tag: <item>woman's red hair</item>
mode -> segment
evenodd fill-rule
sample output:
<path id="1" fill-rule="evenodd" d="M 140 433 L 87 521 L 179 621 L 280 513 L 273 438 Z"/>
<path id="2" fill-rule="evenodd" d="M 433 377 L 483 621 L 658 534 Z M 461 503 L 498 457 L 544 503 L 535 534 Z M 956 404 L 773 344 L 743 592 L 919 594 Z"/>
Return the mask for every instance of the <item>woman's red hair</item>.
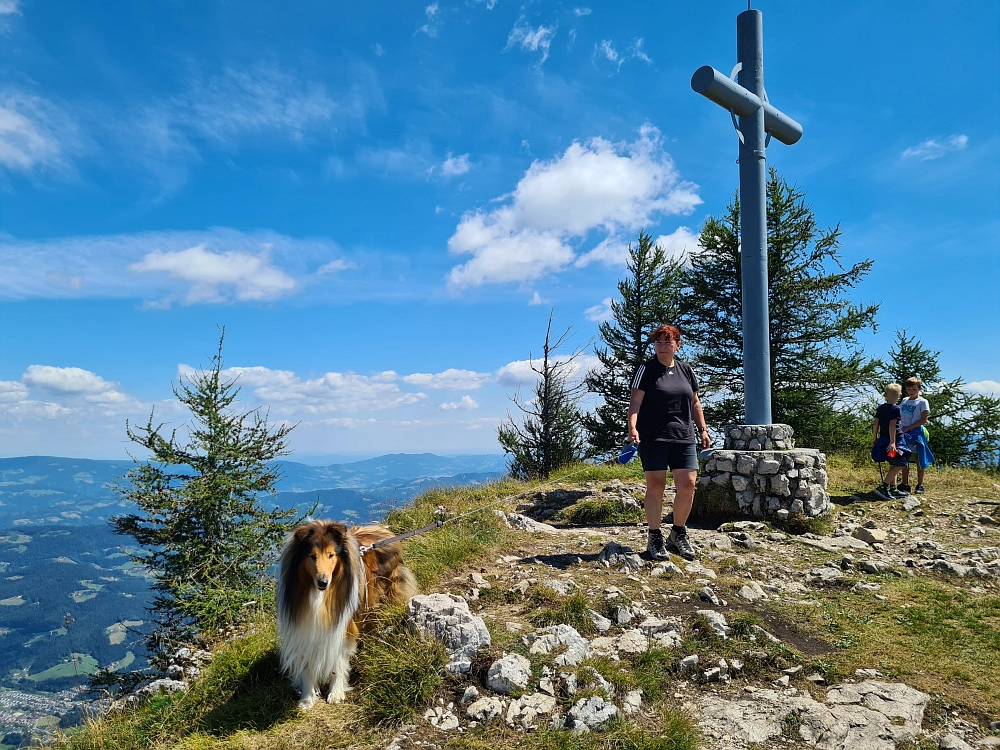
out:
<path id="1" fill-rule="evenodd" d="M 667 339 L 675 341 L 679 343 L 681 340 L 681 334 L 679 329 L 673 325 L 664 324 L 655 329 L 650 335 L 649 339 L 651 342 L 656 340 L 661 337 L 666 337 Z"/>

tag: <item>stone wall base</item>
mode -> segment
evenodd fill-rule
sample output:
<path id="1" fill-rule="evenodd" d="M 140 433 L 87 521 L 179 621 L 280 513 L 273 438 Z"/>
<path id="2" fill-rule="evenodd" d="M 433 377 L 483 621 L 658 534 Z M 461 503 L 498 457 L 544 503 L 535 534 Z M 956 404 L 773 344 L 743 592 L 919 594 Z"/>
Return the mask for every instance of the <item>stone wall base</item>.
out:
<path id="1" fill-rule="evenodd" d="M 731 425 L 724 428 L 727 446 L 723 449 L 704 452 L 700 464 L 701 474 L 696 492 L 693 515 L 697 518 L 718 518 L 726 516 L 745 516 L 783 519 L 792 516 L 814 517 L 829 513 L 832 504 L 827 489 L 826 456 L 818 450 L 805 448 L 778 450 L 763 449 L 764 445 L 775 446 L 794 445 L 791 426 L 786 425 Z M 754 448 L 745 448 L 752 443 Z"/>

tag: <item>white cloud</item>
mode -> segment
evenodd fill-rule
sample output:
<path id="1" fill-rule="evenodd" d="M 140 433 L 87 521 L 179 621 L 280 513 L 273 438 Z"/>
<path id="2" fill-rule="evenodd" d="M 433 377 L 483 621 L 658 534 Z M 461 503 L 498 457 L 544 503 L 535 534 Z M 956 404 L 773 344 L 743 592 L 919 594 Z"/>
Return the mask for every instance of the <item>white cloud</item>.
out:
<path id="1" fill-rule="evenodd" d="M 599 304 L 586 309 L 584 312 L 585 318 L 590 321 L 599 322 L 610 320 L 613 314 L 611 306 L 612 297 L 607 297 Z"/>
<path id="2" fill-rule="evenodd" d="M 478 409 L 479 405 L 474 399 L 467 395 L 464 395 L 459 401 L 440 404 L 439 409 L 446 411 L 459 410 L 469 410 Z"/>
<path id="3" fill-rule="evenodd" d="M 602 40 L 599 44 L 595 44 L 595 55 L 601 54 L 609 61 L 617 64 L 617 68 L 620 69 L 623 59 L 615 49 L 613 43 L 609 40 Z"/>
<path id="4" fill-rule="evenodd" d="M 585 267 L 596 261 L 609 266 L 623 265 L 627 260 L 629 239 L 621 236 L 609 236 L 591 250 L 580 256 L 574 264 L 578 267 Z M 682 226 L 669 235 L 662 235 L 655 240 L 654 245 L 658 245 L 665 251 L 667 258 L 680 258 L 690 249 L 697 245 L 698 237 L 686 227 Z"/>
<path id="5" fill-rule="evenodd" d="M 75 149 L 78 141 L 76 125 L 57 107 L 43 98 L 10 90 L 0 94 L 0 165 L 8 170 L 29 173 L 42 168 L 64 172 L 69 166 L 66 156 L 66 149 Z"/>
<path id="6" fill-rule="evenodd" d="M 922 161 L 940 158 L 949 153 L 965 150 L 968 143 L 968 136 L 963 135 L 953 135 L 947 138 L 939 140 L 935 139 L 929 139 L 915 146 L 910 147 L 903 151 L 902 157 L 916 159 Z"/>
<path id="7" fill-rule="evenodd" d="M 27 400 L 29 393 L 28 389 L 23 383 L 16 381 L 0 381 L 0 403 L 15 403 Z"/>
<path id="8" fill-rule="evenodd" d="M 623 265 L 626 261 L 628 256 L 628 240 L 622 236 L 608 236 L 592 249 L 579 257 L 574 264 L 578 267 L 585 267 L 595 262 L 600 262 L 609 266 Z"/>
<path id="9" fill-rule="evenodd" d="M 698 244 L 699 237 L 686 227 L 682 226 L 669 235 L 662 235 L 658 237 L 655 243 L 663 249 L 668 258 L 681 258 Z"/>
<path id="10" fill-rule="evenodd" d="M 100 376 L 90 371 L 75 367 L 58 367 L 39 365 L 30 365 L 22 376 L 22 381 L 26 386 L 56 393 L 75 394 L 97 394 L 116 389 L 116 384 L 107 382 Z"/>
<path id="11" fill-rule="evenodd" d="M 578 17 L 589 16 L 592 12 L 591 8 L 586 7 L 578 7 L 574 9 L 574 14 Z"/>
<path id="12" fill-rule="evenodd" d="M 423 145 L 416 148 L 392 148 L 364 149 L 358 152 L 356 159 L 358 164 L 369 171 L 374 171 L 385 177 L 419 178 L 432 173 L 435 168 Z"/>
<path id="13" fill-rule="evenodd" d="M 188 295 L 196 299 L 202 290 L 192 286 L 201 283 L 210 297 L 220 297 L 227 291 L 236 299 L 265 299 L 297 291 L 315 282 L 313 270 L 329 265 L 323 276 L 347 267 L 341 248 L 330 240 L 293 238 L 268 231 L 245 233 L 221 227 L 202 231 L 175 231 L 99 236 L 67 237 L 41 241 L 22 241 L 0 234 L 0 298 L 133 298 L 160 299 L 164 305 Z M 144 270 L 162 266 L 164 273 L 128 272 L 132 264 Z M 246 261 L 252 265 L 239 268 Z"/>
<path id="14" fill-rule="evenodd" d="M 234 251 L 217 253 L 207 250 L 207 244 L 203 243 L 174 253 L 155 250 L 147 255 L 140 261 L 129 266 L 130 270 L 141 273 L 150 272 L 166 272 L 171 278 L 189 283 L 190 287 L 184 300 L 185 304 L 225 302 L 230 296 L 219 287 L 235 287 L 235 297 L 241 301 L 261 301 L 275 299 L 293 292 L 296 287 L 296 281 L 270 263 L 268 248 L 257 254 Z"/>
<path id="15" fill-rule="evenodd" d="M 524 51 L 535 53 L 540 50 L 542 54 L 538 62 L 540 66 L 548 59 L 551 43 L 556 31 L 556 26 L 548 27 L 540 24 L 536 29 L 527 24 L 523 16 L 516 22 L 509 35 L 504 52 L 518 46 Z"/>
<path id="16" fill-rule="evenodd" d="M 424 33 L 433 38 L 437 36 L 438 30 L 437 26 L 432 23 L 428 23 L 418 28 L 417 33 Z M 439 15 L 439 4 L 436 2 L 425 7 L 425 14 L 431 22 Z"/>
<path id="17" fill-rule="evenodd" d="M 161 197 L 177 189 L 186 181 L 189 165 L 200 160 L 202 149 L 211 148 L 233 151 L 262 140 L 284 139 L 293 143 L 302 143 L 312 136 L 327 140 L 363 122 L 370 102 L 382 100 L 373 71 L 358 62 L 340 77 L 347 82 L 339 92 L 330 91 L 324 83 L 304 78 L 298 72 L 263 63 L 245 69 L 225 68 L 219 74 L 194 76 L 180 92 L 145 102 L 124 116 L 114 113 L 96 113 L 114 149 L 126 152 L 131 162 L 151 172 L 160 185 Z"/>
<path id="18" fill-rule="evenodd" d="M 993 380 L 985 380 L 966 383 L 965 390 L 973 393 L 985 395 L 1000 396 L 1000 382 Z"/>
<path id="19" fill-rule="evenodd" d="M 395 372 L 389 371 L 366 376 L 351 372 L 328 372 L 321 376 L 303 380 L 292 371 L 255 367 L 228 367 L 224 372 L 227 377 L 238 377 L 237 384 L 253 390 L 254 397 L 262 404 L 267 405 L 289 418 L 295 414 L 322 414 L 343 412 L 350 413 L 368 410 L 383 410 L 416 403 L 426 398 L 426 394 L 401 391 L 395 381 L 398 377 Z M 194 369 L 181 364 L 178 369 L 180 376 L 189 377 Z"/>
<path id="20" fill-rule="evenodd" d="M 653 61 L 643 49 L 644 40 L 641 37 L 636 40 L 631 49 L 633 59 L 634 58 L 639 59 L 648 64 L 652 64 Z"/>
<path id="21" fill-rule="evenodd" d="M 653 62 L 644 49 L 644 40 L 640 37 L 632 44 L 627 53 L 620 52 L 616 49 L 613 41 L 606 39 L 594 45 L 593 59 L 596 63 L 600 59 L 605 59 L 615 65 L 618 72 L 627 60 L 639 59 L 649 65 Z"/>
<path id="22" fill-rule="evenodd" d="M 500 368 L 496 374 L 496 380 L 500 385 L 509 387 L 526 385 L 535 383 L 539 376 L 532 368 L 532 360 L 517 360 L 509 363 Z M 563 370 L 564 374 L 571 378 L 581 378 L 591 369 L 599 365 L 599 360 L 594 355 L 584 354 L 575 358 L 572 363 Z M 564 362 L 571 357 L 567 354 L 562 354 L 554 357 L 555 362 Z M 534 364 L 536 368 L 541 366 L 539 360 L 535 359 Z"/>
<path id="23" fill-rule="evenodd" d="M 335 273 L 343 270 L 347 270 L 355 267 L 355 264 L 342 259 L 337 259 L 323 265 L 316 270 L 316 275 L 323 275 Z"/>
<path id="24" fill-rule="evenodd" d="M 469 154 L 465 154 L 458 156 L 453 156 L 450 152 L 440 168 L 442 176 L 454 176 L 467 173 L 470 169 Z"/>
<path id="25" fill-rule="evenodd" d="M 610 236 L 648 224 L 659 214 L 689 214 L 700 202 L 696 185 L 681 180 L 669 155 L 661 148 L 658 129 L 645 124 L 637 141 L 615 144 L 597 137 L 584 144 L 575 141 L 563 155 L 547 162 L 535 160 L 512 193 L 499 199 L 510 203 L 487 212 L 478 211 L 465 214 L 448 243 L 451 254 L 470 254 L 474 258 L 452 269 L 448 284 L 454 289 L 491 283 L 528 282 L 567 266 L 577 257 L 571 244 L 598 227 Z"/>
<path id="26" fill-rule="evenodd" d="M 334 98 L 321 83 L 301 80 L 297 75 L 263 63 L 245 71 L 227 68 L 217 77 L 193 80 L 189 91 L 175 97 L 162 105 L 167 122 L 194 131 L 207 138 L 226 143 L 246 134 L 266 132 L 283 133 L 293 140 L 301 140 L 307 131 L 328 130 L 333 121 L 343 116 L 356 117 L 363 115 L 356 100 Z"/>
<path id="27" fill-rule="evenodd" d="M 536 290 L 528 302 L 528 306 L 537 306 L 547 304 L 547 300 L 544 300 Z"/>
<path id="28" fill-rule="evenodd" d="M 437 374 L 423 373 L 416 373 L 404 376 L 400 379 L 405 383 L 419 387 L 438 390 L 474 390 L 479 388 L 485 383 L 489 382 L 491 378 L 490 373 L 480 373 L 470 370 L 450 368 Z"/>
<path id="29" fill-rule="evenodd" d="M 93 372 L 77 367 L 58 367 L 42 365 L 30 365 L 22 375 L 21 382 L 26 390 L 7 389 L 8 394 L 21 394 L 25 398 L 7 400 L 19 400 L 27 403 L 27 389 L 38 390 L 51 396 L 68 398 L 71 406 L 79 406 L 88 404 L 102 406 L 122 405 L 133 406 L 139 402 L 121 392 L 118 383 L 109 382 Z M 40 402 L 30 402 L 37 408 Z"/>

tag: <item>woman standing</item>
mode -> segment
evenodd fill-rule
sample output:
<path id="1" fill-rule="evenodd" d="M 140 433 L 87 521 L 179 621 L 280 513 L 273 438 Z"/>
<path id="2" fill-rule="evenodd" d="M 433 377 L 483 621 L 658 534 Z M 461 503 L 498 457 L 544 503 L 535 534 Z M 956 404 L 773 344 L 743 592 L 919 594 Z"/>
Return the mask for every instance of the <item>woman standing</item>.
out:
<path id="1" fill-rule="evenodd" d="M 685 524 L 691 511 L 697 476 L 699 446 L 706 450 L 711 444 L 702 407 L 698 397 L 698 385 L 691 366 L 674 358 L 682 342 L 679 329 L 671 325 L 661 325 L 650 334 L 657 355 L 638 367 L 632 379 L 628 423 L 629 439 L 637 445 L 646 481 L 645 510 L 648 527 L 647 551 L 655 559 L 669 559 L 668 549 L 687 560 L 693 560 L 696 554 L 688 538 Z M 665 543 L 660 529 L 667 468 L 672 474 L 676 490 L 673 512 L 673 526 Z"/>

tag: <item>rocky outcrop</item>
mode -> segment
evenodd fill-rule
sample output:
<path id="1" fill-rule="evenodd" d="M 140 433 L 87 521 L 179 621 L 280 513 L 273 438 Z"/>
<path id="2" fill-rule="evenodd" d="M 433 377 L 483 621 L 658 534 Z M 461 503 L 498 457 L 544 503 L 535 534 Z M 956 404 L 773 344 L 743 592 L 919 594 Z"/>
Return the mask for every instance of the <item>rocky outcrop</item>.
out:
<path id="1" fill-rule="evenodd" d="M 473 658 L 480 648 L 492 645 L 490 635 L 481 617 L 472 615 L 464 598 L 450 594 L 437 593 L 412 597 L 408 605 L 408 624 L 411 630 L 441 642 L 448 651 L 449 659 L 446 670 L 457 674 L 470 672 Z"/>

